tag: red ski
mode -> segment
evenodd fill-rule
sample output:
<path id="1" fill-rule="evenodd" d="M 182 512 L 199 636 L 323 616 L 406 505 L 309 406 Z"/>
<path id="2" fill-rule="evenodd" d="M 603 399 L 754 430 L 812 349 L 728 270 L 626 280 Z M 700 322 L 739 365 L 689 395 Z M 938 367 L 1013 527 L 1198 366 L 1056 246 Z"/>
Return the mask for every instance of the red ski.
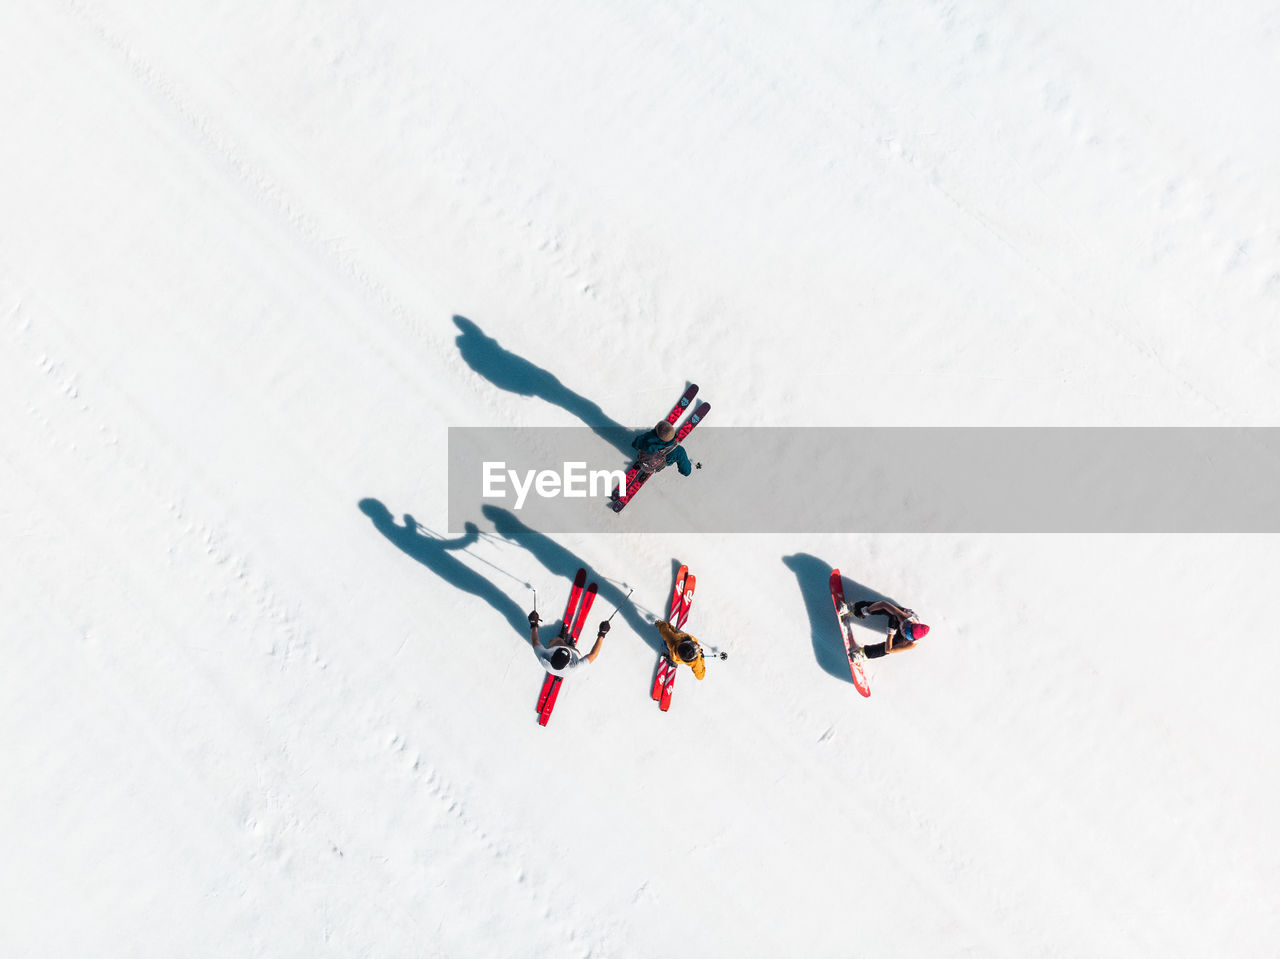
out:
<path id="1" fill-rule="evenodd" d="M 570 595 L 562 621 L 564 630 L 568 630 L 586 582 L 586 571 L 583 567 L 576 572 Z M 552 686 L 552 681 L 555 677 L 548 673 L 545 677 L 536 708 L 537 712 L 541 713 L 545 705 Z"/>
<path id="2" fill-rule="evenodd" d="M 688 565 L 681 565 L 677 572 L 667 620 L 673 624 L 677 621 L 683 604 L 685 582 L 688 575 Z M 668 673 L 672 674 L 670 682 L 674 683 L 674 676 L 675 664 L 664 654 L 660 660 L 651 692 L 651 698 L 658 702 L 667 683 Z"/>
<path id="3" fill-rule="evenodd" d="M 592 583 L 583 590 L 587 575 L 585 569 L 580 568 L 576 574 L 563 620 L 563 627 L 571 645 L 576 648 L 579 635 L 597 592 L 597 583 Z M 546 726 L 555 704 L 562 681 L 562 677 L 546 673 L 537 706 L 539 725 Z"/>
<path id="4" fill-rule="evenodd" d="M 660 660 L 651 695 L 654 701 L 658 701 L 661 711 L 668 711 L 677 669 L 676 665 L 665 653 Z"/>
<path id="5" fill-rule="evenodd" d="M 836 610 L 850 667 L 853 683 L 860 694 L 865 697 L 870 697 L 870 689 L 864 670 L 865 656 L 861 647 L 853 636 L 852 627 L 839 613 L 841 607 L 845 605 L 842 576 L 838 568 L 832 571 L 830 578 L 830 588 L 833 604 Z"/>
<path id="6" fill-rule="evenodd" d="M 678 629 L 682 630 L 688 618 L 696 585 L 696 577 L 688 572 L 688 565 L 682 565 L 678 571 L 673 591 L 668 620 Z M 651 692 L 652 698 L 659 702 L 660 710 L 666 712 L 669 708 L 674 684 L 677 672 L 677 665 L 668 655 L 664 655 L 660 661 Z"/>
<path id="7" fill-rule="evenodd" d="M 696 576 L 687 573 L 687 565 L 684 569 L 686 573 L 680 593 L 680 606 L 675 619 L 671 620 L 678 630 L 683 630 L 689 615 L 696 585 Z"/>
<path id="8" fill-rule="evenodd" d="M 627 470 L 623 487 L 615 489 L 611 495 L 610 508 L 619 513 L 644 484 L 654 474 L 641 471 L 639 460 Z M 674 440 L 675 445 L 681 443 L 709 412 L 711 404 L 704 402 L 697 407 L 685 422 L 678 427 Z M 667 421 L 673 425 L 678 421 L 691 403 L 698 390 L 697 386 L 693 384 L 667 416 Z"/>

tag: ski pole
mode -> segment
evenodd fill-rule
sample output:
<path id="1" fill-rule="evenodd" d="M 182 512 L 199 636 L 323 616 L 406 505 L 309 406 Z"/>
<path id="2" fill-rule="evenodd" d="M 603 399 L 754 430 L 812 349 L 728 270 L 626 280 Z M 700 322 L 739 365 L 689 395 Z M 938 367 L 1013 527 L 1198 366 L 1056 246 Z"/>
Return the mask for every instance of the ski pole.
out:
<path id="1" fill-rule="evenodd" d="M 620 609 L 621 605 L 627 600 L 634 591 L 633 587 L 624 598 L 624 599 L 615 609 L 612 614 L 608 617 L 606 621 L 611 621 Z"/>

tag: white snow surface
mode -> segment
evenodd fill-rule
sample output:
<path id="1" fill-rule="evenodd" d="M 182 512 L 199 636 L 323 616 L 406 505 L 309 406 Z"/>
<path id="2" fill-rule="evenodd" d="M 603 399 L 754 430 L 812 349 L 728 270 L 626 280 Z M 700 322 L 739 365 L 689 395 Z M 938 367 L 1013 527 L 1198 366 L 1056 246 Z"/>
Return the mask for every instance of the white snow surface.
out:
<path id="1" fill-rule="evenodd" d="M 410 556 L 376 530 L 364 499 L 445 539 L 448 426 L 580 424 L 588 403 L 623 425 L 652 423 L 691 379 L 713 403 L 716 425 L 1277 425 L 1280 418 L 1280 14 L 1273 2 L 767 2 L 756 0 L 456 2 L 14 0 L 0 6 L 0 652 L 1 956 L 19 957 L 1275 956 L 1280 934 L 1276 536 L 550 535 L 512 542 L 485 521 L 468 547 Z M 570 680 L 546 729 L 532 710 L 543 675 L 517 623 L 533 602 L 556 617 L 578 563 L 601 581 L 601 616 L 634 586 L 597 663 Z M 919 650 L 872 663 L 870 700 L 819 664 L 819 647 L 838 641 L 824 578 L 837 565 L 851 581 L 914 607 L 934 630 Z M 686 672 L 665 715 L 649 699 L 655 632 L 677 560 L 699 575 L 690 631 L 730 652 L 699 684 Z M 457 316 L 564 385 L 567 403 L 522 394 L 460 349 Z M 659 479 L 694 501 L 715 491 L 713 472 Z"/>

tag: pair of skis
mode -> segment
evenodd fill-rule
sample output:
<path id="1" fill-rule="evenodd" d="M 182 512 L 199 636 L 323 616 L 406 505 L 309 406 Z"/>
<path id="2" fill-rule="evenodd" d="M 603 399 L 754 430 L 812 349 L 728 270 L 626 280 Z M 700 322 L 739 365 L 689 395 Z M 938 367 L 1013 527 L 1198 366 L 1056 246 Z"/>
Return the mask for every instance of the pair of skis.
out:
<path id="1" fill-rule="evenodd" d="M 668 619 L 677 630 L 682 630 L 689 615 L 696 585 L 696 577 L 688 572 L 688 565 L 681 565 L 677 573 L 671 601 Z M 658 702 L 660 710 L 665 712 L 669 709 L 673 688 L 677 673 L 677 665 L 668 655 L 664 655 L 660 661 L 651 692 L 652 699 Z"/>
<path id="2" fill-rule="evenodd" d="M 851 613 L 841 616 L 840 611 L 845 604 L 842 575 L 838 568 L 832 571 L 829 582 L 832 600 L 836 610 L 849 663 L 854 686 L 863 697 L 870 697 L 870 689 L 864 668 L 866 658 L 861 646 L 854 637 L 852 624 L 846 620 Z"/>
<path id="3" fill-rule="evenodd" d="M 610 508 L 619 513 L 654 473 L 641 471 L 639 459 L 627 471 L 623 486 L 614 489 L 611 495 Z M 697 406 L 687 420 L 678 427 L 674 439 L 674 444 L 680 444 L 709 412 L 711 404 L 704 402 Z M 695 384 L 689 387 L 668 413 L 666 421 L 674 426 L 691 406 L 699 388 Z"/>
<path id="4" fill-rule="evenodd" d="M 598 586 L 595 582 L 586 585 L 587 574 L 585 568 L 580 568 L 575 576 L 563 619 L 563 628 L 571 645 L 576 648 L 579 635 L 591 607 L 597 594 Z M 546 726 L 556 701 L 563 678 L 547 672 L 536 707 L 539 725 Z"/>

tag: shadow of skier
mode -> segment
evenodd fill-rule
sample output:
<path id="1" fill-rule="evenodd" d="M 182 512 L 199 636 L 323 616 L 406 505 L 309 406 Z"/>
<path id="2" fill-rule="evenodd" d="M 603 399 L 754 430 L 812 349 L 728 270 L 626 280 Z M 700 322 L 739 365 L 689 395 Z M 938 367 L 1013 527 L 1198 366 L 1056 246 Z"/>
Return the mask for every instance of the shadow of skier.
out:
<path id="1" fill-rule="evenodd" d="M 465 535 L 449 541 L 429 532 L 406 513 L 403 525 L 397 523 L 386 506 L 377 499 L 365 497 L 357 505 L 370 519 L 377 530 L 401 550 L 456 588 L 481 598 L 506 619 L 518 635 L 528 637 L 527 610 L 523 610 L 499 588 L 451 554 L 466 549 L 479 539 L 479 530 L 475 523 L 465 523 Z"/>
<path id="2" fill-rule="evenodd" d="M 586 567 L 590 573 L 592 568 L 579 557 L 544 534 L 525 525 L 509 511 L 490 505 L 485 505 L 480 512 L 493 524 L 497 534 L 531 552 L 547 570 L 562 580 L 566 591 L 578 569 Z M 606 604 L 604 608 L 595 606 L 601 613 L 598 619 L 604 619 L 618 606 L 619 615 L 655 653 L 664 647 L 651 621 L 644 616 L 634 597 L 626 599 L 627 590 L 612 581 L 591 575 L 599 584 L 597 601 Z M 562 610 L 549 609 L 549 614 L 553 612 L 558 616 Z M 597 618 L 592 615 L 592 623 L 597 622 Z"/>
<path id="3" fill-rule="evenodd" d="M 622 425 L 604 413 L 600 406 L 567 387 L 553 374 L 503 347 L 494 339 L 485 334 L 473 321 L 456 314 L 452 319 L 460 332 L 455 341 L 462 357 L 471 368 L 501 389 L 523 396 L 537 397 L 564 409 L 579 419 L 599 436 L 630 459 L 634 459 L 634 451 L 629 444 L 636 430 Z"/>

